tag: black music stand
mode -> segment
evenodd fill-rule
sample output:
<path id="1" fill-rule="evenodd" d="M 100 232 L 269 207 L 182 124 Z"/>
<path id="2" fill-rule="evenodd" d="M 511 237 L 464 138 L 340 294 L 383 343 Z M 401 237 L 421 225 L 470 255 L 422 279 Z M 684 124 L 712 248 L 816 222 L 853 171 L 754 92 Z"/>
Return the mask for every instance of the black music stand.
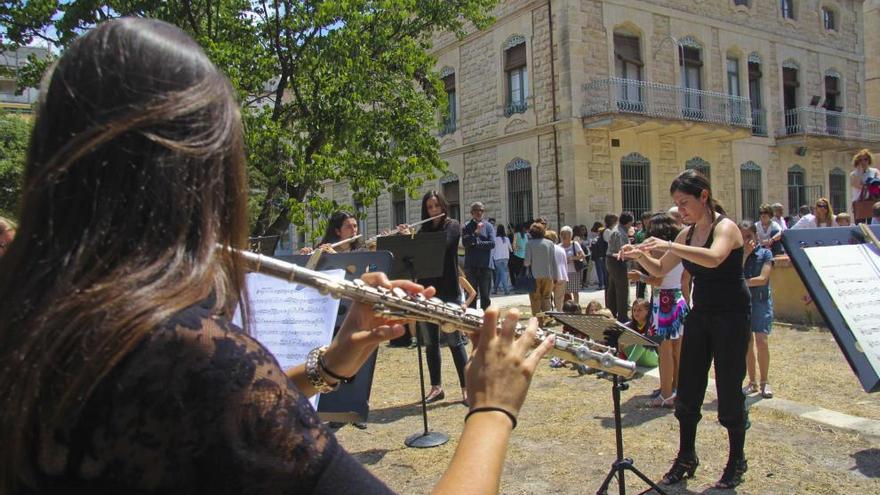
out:
<path id="1" fill-rule="evenodd" d="M 589 315 L 553 312 L 549 312 L 548 315 L 599 342 L 603 342 L 608 346 L 616 348 L 620 345 L 642 345 L 656 347 L 657 343 L 625 326 L 614 319 L 599 315 Z M 596 493 L 600 495 L 606 495 L 610 484 L 616 473 L 620 495 L 626 495 L 624 472 L 628 469 L 640 478 L 652 489 L 661 495 L 666 495 L 666 492 L 635 467 L 633 459 L 624 457 L 620 405 L 620 392 L 629 388 L 628 384 L 620 380 L 619 376 L 612 374 L 612 396 L 614 412 L 616 443 L 616 458 L 602 484 Z"/>
<path id="2" fill-rule="evenodd" d="M 377 239 L 377 251 L 391 251 L 393 258 L 392 265 L 389 277 L 394 278 L 408 278 L 414 281 L 427 278 L 437 278 L 442 276 L 446 235 L 444 231 L 420 233 L 414 236 L 410 235 L 400 235 L 382 236 Z M 423 423 L 423 432 L 414 434 L 406 438 L 405 445 L 409 447 L 420 448 L 429 448 L 445 444 L 450 439 L 445 433 L 429 431 L 428 426 L 421 339 L 416 335 L 418 355 L 420 386 Z"/>
<path id="3" fill-rule="evenodd" d="M 867 342 L 859 342 L 851 330 L 820 275 L 807 256 L 806 249 L 817 247 L 823 247 L 870 243 L 871 239 L 866 239 L 859 226 L 848 227 L 788 230 L 783 233 L 782 241 L 788 256 L 805 286 L 811 298 L 830 329 L 851 368 L 858 378 L 864 391 L 870 393 L 880 391 L 880 371 L 874 369 L 865 352 L 869 347 Z M 880 237 L 880 226 L 872 225 L 868 227 L 875 236 Z"/>

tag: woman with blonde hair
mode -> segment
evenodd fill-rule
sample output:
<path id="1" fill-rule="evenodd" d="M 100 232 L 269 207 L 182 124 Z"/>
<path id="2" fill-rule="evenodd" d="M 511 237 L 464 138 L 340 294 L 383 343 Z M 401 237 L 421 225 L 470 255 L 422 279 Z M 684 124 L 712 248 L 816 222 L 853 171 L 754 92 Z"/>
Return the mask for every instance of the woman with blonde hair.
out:
<path id="1" fill-rule="evenodd" d="M 873 167 L 873 158 L 869 149 L 862 149 L 853 156 L 852 163 L 853 169 L 850 174 L 851 190 L 851 199 L 853 202 L 863 200 L 872 199 L 867 184 L 875 179 L 880 180 L 880 170 Z M 856 223 L 860 223 L 869 220 L 870 217 L 863 215 L 861 217 L 854 211 L 853 216 Z"/>
<path id="2" fill-rule="evenodd" d="M 824 227 L 836 227 L 837 225 L 834 212 L 828 199 L 821 196 L 815 203 L 813 213 L 803 215 L 791 229 L 813 228 Z"/>

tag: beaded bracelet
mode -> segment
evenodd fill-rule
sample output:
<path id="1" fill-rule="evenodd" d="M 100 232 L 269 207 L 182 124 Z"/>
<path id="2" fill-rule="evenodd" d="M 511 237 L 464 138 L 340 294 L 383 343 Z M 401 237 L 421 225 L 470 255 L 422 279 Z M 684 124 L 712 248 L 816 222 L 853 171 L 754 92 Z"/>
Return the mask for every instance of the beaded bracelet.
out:
<path id="1" fill-rule="evenodd" d="M 466 423 L 470 416 L 476 413 L 481 412 L 489 412 L 494 411 L 501 412 L 508 416 L 512 423 L 512 429 L 515 429 L 517 425 L 517 418 L 510 412 L 502 408 L 496 407 L 480 407 L 471 409 L 465 417 L 465 421 Z"/>

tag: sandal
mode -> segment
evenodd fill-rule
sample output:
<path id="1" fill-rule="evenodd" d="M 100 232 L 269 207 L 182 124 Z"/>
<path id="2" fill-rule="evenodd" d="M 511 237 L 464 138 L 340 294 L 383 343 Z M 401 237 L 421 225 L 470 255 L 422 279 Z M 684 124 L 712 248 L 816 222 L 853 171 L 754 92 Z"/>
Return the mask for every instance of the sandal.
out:
<path id="1" fill-rule="evenodd" d="M 767 382 L 761 384 L 761 390 L 760 392 L 762 397 L 766 399 L 770 399 L 773 398 L 773 393 L 770 387 L 769 383 L 765 383 Z"/>
<path id="2" fill-rule="evenodd" d="M 748 469 L 747 461 L 744 459 L 733 459 L 728 461 L 721 478 L 713 487 L 717 489 L 730 489 L 737 486 L 743 482 L 743 476 Z"/>
<path id="3" fill-rule="evenodd" d="M 445 399 L 445 391 L 441 388 L 433 388 L 425 400 L 425 403 L 429 404 L 441 400 Z"/>
<path id="4" fill-rule="evenodd" d="M 745 395 L 750 395 L 756 393 L 760 392 L 759 391 L 758 385 L 754 382 L 749 382 L 749 384 L 745 387 L 742 390 Z"/>
<path id="5" fill-rule="evenodd" d="M 648 407 L 659 408 L 674 408 L 675 399 L 677 394 L 673 393 L 668 398 L 664 398 L 661 394 L 651 399 L 648 403 Z"/>
<path id="6" fill-rule="evenodd" d="M 693 457 L 689 457 L 683 458 L 680 456 L 677 457 L 669 471 L 663 477 L 660 484 L 669 485 L 674 484 L 679 482 L 685 478 L 693 478 L 696 470 L 699 465 L 699 460 L 694 454 Z"/>

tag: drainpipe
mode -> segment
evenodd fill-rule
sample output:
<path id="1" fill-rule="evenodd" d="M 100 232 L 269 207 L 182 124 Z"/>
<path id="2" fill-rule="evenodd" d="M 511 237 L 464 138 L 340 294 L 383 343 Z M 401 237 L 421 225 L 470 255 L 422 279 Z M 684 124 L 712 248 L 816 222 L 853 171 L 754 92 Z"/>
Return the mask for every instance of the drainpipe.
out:
<path id="1" fill-rule="evenodd" d="M 554 163 L 555 191 L 556 219 L 557 229 L 561 229 L 560 192 L 559 163 L 557 140 L 557 113 L 556 106 L 554 49 L 552 0 L 548 0 L 547 4 L 548 10 L 548 25 L 549 31 L 550 53 L 551 85 L 552 114 L 553 126 L 553 151 Z"/>

